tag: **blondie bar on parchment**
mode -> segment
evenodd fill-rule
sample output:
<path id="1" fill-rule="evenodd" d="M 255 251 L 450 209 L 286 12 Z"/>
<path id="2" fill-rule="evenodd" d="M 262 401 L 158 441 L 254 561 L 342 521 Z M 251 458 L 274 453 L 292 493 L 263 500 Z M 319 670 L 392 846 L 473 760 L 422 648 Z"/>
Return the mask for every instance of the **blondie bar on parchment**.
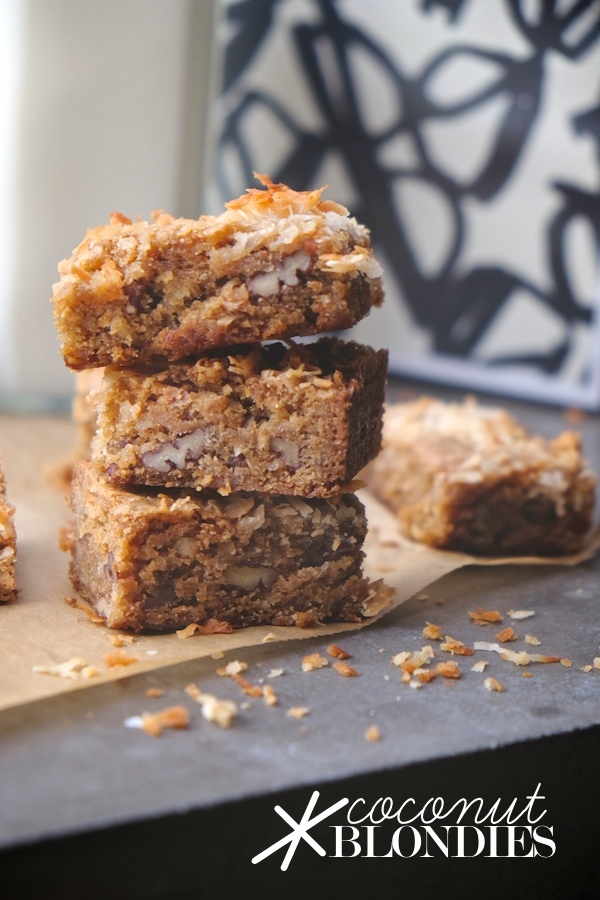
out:
<path id="1" fill-rule="evenodd" d="M 462 404 L 449 404 L 423 397 L 418 401 L 391 406 L 384 415 L 383 450 L 370 469 L 369 484 L 372 492 L 395 512 L 403 530 L 409 538 L 437 547 L 484 555 L 565 555 L 579 550 L 590 527 L 595 493 L 595 478 L 581 454 L 579 435 L 567 431 L 553 441 L 531 435 L 506 412 L 477 405 L 472 399 Z"/>

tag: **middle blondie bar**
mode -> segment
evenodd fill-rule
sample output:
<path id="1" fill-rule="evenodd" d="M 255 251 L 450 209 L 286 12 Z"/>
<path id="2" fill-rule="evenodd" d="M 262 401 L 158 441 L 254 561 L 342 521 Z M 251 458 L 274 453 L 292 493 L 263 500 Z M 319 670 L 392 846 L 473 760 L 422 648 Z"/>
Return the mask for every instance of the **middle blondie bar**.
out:
<path id="1" fill-rule="evenodd" d="M 313 344 L 286 346 L 280 343 L 225 350 L 189 363 L 154 371 L 146 369 L 106 370 L 104 382 L 96 394 L 98 429 L 91 447 L 95 468 L 113 484 L 214 489 L 223 495 L 244 491 L 312 497 L 332 496 L 377 454 L 380 449 L 387 352 L 332 338 L 324 338 Z"/>

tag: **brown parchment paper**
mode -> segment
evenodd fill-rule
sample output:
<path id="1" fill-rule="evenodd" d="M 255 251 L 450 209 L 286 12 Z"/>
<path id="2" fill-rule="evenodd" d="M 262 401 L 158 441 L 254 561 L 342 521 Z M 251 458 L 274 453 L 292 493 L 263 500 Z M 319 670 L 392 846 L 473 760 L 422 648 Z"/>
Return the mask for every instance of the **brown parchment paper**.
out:
<path id="1" fill-rule="evenodd" d="M 108 637 L 115 632 L 91 621 L 83 611 L 66 605 L 63 598 L 75 595 L 67 575 L 68 557 L 58 547 L 59 529 L 70 522 L 64 492 L 56 484 L 57 463 L 68 458 L 76 442 L 74 425 L 68 420 L 49 416 L 17 416 L 0 414 L 0 443 L 10 500 L 16 507 L 18 600 L 0 605 L 0 710 L 69 691 L 84 688 L 161 667 L 265 642 L 267 635 L 275 635 L 276 640 L 307 639 L 316 636 L 331 635 L 364 627 L 449 572 L 469 564 L 500 565 L 505 563 L 576 564 L 593 556 L 600 544 L 600 535 L 596 535 L 587 550 L 576 556 L 551 560 L 534 558 L 480 560 L 467 555 L 438 551 L 403 540 L 392 515 L 364 490 L 360 492 L 370 522 L 365 571 L 373 580 L 382 579 L 396 591 L 393 605 L 361 623 L 329 625 L 311 629 L 256 627 L 226 635 L 194 636 L 182 640 L 176 634 L 135 636 L 134 643 L 123 649 L 137 661 L 127 666 L 110 667 L 102 660 L 105 653 L 115 650 Z M 75 657 L 81 658 L 100 673 L 90 679 L 79 675 L 73 679 L 33 672 L 33 666 L 53 666 Z"/>

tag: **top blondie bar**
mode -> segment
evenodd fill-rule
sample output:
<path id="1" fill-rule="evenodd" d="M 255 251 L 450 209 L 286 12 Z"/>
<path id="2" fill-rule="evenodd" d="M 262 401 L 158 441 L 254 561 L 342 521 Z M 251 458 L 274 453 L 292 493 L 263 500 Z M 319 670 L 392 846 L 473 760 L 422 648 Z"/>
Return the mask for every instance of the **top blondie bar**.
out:
<path id="1" fill-rule="evenodd" d="M 90 229 L 71 257 L 59 264 L 60 280 L 52 289 L 55 318 L 65 364 L 76 370 L 106 365 L 174 361 L 222 346 L 316 334 L 351 327 L 382 301 L 381 268 L 372 255 L 368 230 L 351 218 L 344 206 L 321 199 L 323 189 L 298 193 L 284 185 L 272 183 L 267 176 L 257 176 L 265 188 L 248 190 L 245 195 L 226 204 L 226 211 L 218 216 L 202 216 L 199 220 L 175 219 L 163 212 L 153 213 L 153 222 L 132 221 L 119 213 L 112 214 L 110 224 Z"/>

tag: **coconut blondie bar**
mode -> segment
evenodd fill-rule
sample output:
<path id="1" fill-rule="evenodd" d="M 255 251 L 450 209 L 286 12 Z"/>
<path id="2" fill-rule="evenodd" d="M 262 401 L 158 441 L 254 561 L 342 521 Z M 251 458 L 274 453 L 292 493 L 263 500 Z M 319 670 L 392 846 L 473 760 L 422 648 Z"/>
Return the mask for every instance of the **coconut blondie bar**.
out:
<path id="1" fill-rule="evenodd" d="M 578 550 L 590 526 L 595 494 L 595 477 L 581 456 L 579 436 L 568 431 L 551 441 L 531 435 L 503 410 L 480 407 L 472 399 L 462 404 L 446 404 L 426 397 L 417 401 L 389 407 L 384 416 L 383 451 L 370 468 L 369 485 L 374 494 L 394 511 L 407 537 L 437 547 L 485 555 L 511 554 L 526 555 L 567 554 Z"/>
<path id="2" fill-rule="evenodd" d="M 285 346 L 280 343 L 226 350 L 186 364 L 174 364 L 160 371 L 107 369 L 102 385 L 94 395 L 99 424 L 91 447 L 96 468 L 113 483 L 216 489 L 224 495 L 238 490 L 305 496 L 329 496 L 337 492 L 380 450 L 387 353 L 333 338 L 323 338 L 313 344 Z"/>
<path id="3" fill-rule="evenodd" d="M 0 459 L 0 601 L 6 601 L 14 599 L 16 591 L 15 571 L 16 551 L 16 535 L 14 523 L 14 507 L 9 504 L 6 498 L 5 480 Z"/>
<path id="4" fill-rule="evenodd" d="M 382 301 L 381 270 L 372 255 L 368 231 L 349 216 L 345 208 L 321 198 L 322 190 L 298 192 L 259 176 L 266 189 L 250 189 L 245 195 L 226 204 L 227 210 L 219 216 L 203 216 L 198 220 L 176 219 L 158 212 L 152 222 L 132 221 L 120 214 L 113 214 L 110 224 L 91 229 L 70 258 L 59 265 L 61 277 L 53 291 L 54 312 L 64 360 L 73 369 L 144 362 L 164 362 L 200 354 L 220 346 L 315 334 L 350 327 Z"/>
<path id="5" fill-rule="evenodd" d="M 372 603 L 378 609 L 389 602 L 390 590 L 367 580 L 361 570 L 366 523 L 363 506 L 353 494 L 343 494 L 331 499 L 302 499 L 292 496 L 235 494 L 225 497 L 213 492 L 156 491 L 143 493 L 111 486 L 96 474 L 90 463 L 83 461 L 74 468 L 72 502 L 74 529 L 70 575 L 75 586 L 113 628 L 168 630 L 194 623 L 202 625 L 215 620 L 236 627 L 259 624 L 311 626 L 325 620 L 353 621 L 369 614 Z"/>

